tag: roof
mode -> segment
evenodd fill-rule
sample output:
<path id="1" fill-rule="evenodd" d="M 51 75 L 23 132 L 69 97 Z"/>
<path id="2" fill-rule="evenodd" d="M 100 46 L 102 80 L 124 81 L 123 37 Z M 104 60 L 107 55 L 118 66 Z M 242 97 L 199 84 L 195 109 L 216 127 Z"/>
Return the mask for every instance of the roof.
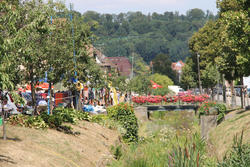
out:
<path id="1" fill-rule="evenodd" d="M 105 57 L 105 59 L 110 61 L 111 62 L 115 65 L 116 65 L 119 71 L 119 72 L 122 76 L 126 76 L 129 77 L 131 73 L 131 70 L 132 66 L 128 58 L 126 57 Z"/>

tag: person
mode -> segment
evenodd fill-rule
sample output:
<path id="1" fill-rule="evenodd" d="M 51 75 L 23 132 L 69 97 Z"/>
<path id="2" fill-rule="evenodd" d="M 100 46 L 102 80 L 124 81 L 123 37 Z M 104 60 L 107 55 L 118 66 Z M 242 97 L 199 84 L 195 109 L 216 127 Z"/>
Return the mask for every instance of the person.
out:
<path id="1" fill-rule="evenodd" d="M 111 105 L 113 105 L 114 94 L 111 90 L 110 95 L 111 99 L 110 100 Z"/>
<path id="2" fill-rule="evenodd" d="M 9 112 L 13 111 L 14 108 L 10 105 L 8 103 L 8 98 L 5 96 L 2 97 L 3 103 L 4 114 L 5 116 L 4 115 L 5 119 L 10 113 Z M 2 107 L 1 110 L 2 112 Z"/>
<path id="3" fill-rule="evenodd" d="M 89 100 L 91 105 L 93 105 L 94 98 L 94 94 L 92 89 L 90 89 L 89 92 Z"/>

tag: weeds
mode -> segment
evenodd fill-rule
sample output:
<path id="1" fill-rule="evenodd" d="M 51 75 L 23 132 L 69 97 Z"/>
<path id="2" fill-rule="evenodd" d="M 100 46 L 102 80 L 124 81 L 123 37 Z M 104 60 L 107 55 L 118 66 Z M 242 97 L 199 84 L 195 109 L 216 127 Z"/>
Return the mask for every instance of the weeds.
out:
<path id="1" fill-rule="evenodd" d="M 233 145 L 231 149 L 228 154 L 224 157 L 223 161 L 217 166 L 222 167 L 249 167 L 250 165 L 250 143 L 243 144 L 242 142 L 243 140 L 243 135 L 244 131 L 243 130 L 239 138 L 236 134 L 234 137 L 233 141 Z"/>

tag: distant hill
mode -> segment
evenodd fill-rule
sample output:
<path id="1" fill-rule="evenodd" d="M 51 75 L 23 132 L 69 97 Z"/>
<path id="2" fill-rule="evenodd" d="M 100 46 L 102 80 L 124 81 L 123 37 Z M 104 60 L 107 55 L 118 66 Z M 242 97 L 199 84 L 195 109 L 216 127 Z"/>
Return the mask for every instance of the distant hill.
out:
<path id="1" fill-rule="evenodd" d="M 185 15 L 181 15 L 177 12 L 166 12 L 163 14 L 154 13 L 145 15 L 140 12 L 132 12 L 116 14 L 100 14 L 93 11 L 89 11 L 83 14 L 85 23 L 86 22 L 93 27 L 91 29 L 98 38 L 94 44 L 97 48 L 100 48 L 105 55 L 109 57 L 125 56 L 128 57 L 134 52 L 143 57 L 144 61 L 149 62 L 159 53 L 164 53 L 169 55 L 172 61 L 183 60 L 189 55 L 188 46 L 188 40 L 192 35 L 196 31 L 204 25 L 207 20 L 217 18 L 209 11 L 204 12 L 200 9 L 191 9 Z"/>

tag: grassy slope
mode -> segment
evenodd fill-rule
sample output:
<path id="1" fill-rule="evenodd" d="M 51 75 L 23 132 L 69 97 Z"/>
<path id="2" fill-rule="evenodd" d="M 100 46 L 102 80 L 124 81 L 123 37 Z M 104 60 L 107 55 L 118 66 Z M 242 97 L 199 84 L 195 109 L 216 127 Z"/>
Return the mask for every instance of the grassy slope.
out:
<path id="1" fill-rule="evenodd" d="M 249 111 L 241 112 L 234 113 L 234 117 L 231 118 L 223 122 L 210 132 L 210 143 L 212 144 L 212 148 L 211 150 L 214 155 L 215 155 L 221 160 L 229 148 L 231 147 L 233 140 L 234 135 L 238 134 L 238 137 L 243 129 L 244 129 L 244 133 L 243 142 L 250 142 L 250 109 Z"/>
<path id="2" fill-rule="evenodd" d="M 58 131 L 54 130 L 38 130 L 27 128 L 12 126 L 8 125 L 7 130 L 7 135 L 10 140 L 4 141 L 0 138 L 0 167 L 10 167 L 14 166 L 23 167 L 23 166 L 27 167 L 31 166 L 42 167 L 48 166 L 53 167 L 67 166 L 68 167 L 89 167 L 104 164 L 106 160 L 112 158 L 110 152 L 110 146 L 114 144 L 118 137 L 117 133 L 108 129 L 104 128 L 99 125 L 95 123 L 85 122 L 81 122 L 77 125 L 73 125 L 73 130 L 82 133 L 78 136 L 68 135 Z M 0 132 L 2 135 L 2 130 Z"/>

